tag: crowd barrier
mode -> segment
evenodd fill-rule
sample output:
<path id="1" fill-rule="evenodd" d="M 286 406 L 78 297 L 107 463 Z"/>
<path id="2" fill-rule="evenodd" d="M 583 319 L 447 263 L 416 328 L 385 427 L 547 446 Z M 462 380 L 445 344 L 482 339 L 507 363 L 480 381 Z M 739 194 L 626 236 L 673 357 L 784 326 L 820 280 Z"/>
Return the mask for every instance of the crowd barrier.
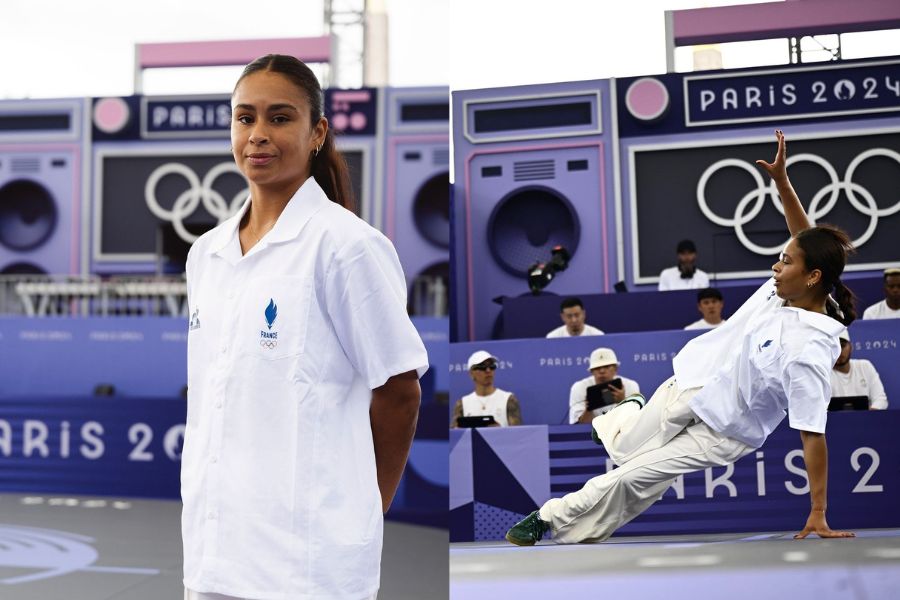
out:
<path id="1" fill-rule="evenodd" d="M 509 527 L 551 498 L 580 489 L 586 481 L 614 467 L 604 450 L 591 442 L 588 424 L 452 430 L 450 438 L 450 541 L 501 540 Z M 762 447 L 727 467 L 710 468 L 679 477 L 657 503 L 617 532 L 624 535 L 668 535 L 710 533 L 772 531 L 799 531 L 804 527 L 810 503 L 800 435 L 783 421 Z M 835 412 L 828 416 L 827 435 L 829 459 L 828 486 L 828 523 L 835 529 L 894 528 L 900 525 L 900 448 L 896 433 L 900 428 L 900 411 Z"/>
<path id="2" fill-rule="evenodd" d="M 45 396 L 0 397 L 0 492 L 121 496 L 172 499 L 180 498 L 180 462 L 185 425 L 186 403 L 182 398 Z M 447 431 L 425 425 L 418 431 L 412 447 L 407 467 L 389 516 L 393 519 L 445 527 L 448 486 L 447 457 Z M 424 406 L 419 418 L 425 423 L 443 422 L 444 409 L 432 403 Z"/>
<path id="3" fill-rule="evenodd" d="M 672 375 L 672 359 L 688 340 L 704 332 L 700 331 L 659 331 L 557 339 L 502 340 L 453 344 L 450 349 L 450 405 L 473 390 L 473 383 L 466 369 L 466 360 L 475 350 L 485 350 L 498 357 L 499 362 L 495 377 L 495 386 L 514 393 L 519 400 L 524 424 L 543 424 L 554 425 L 568 423 L 568 397 L 572 383 L 589 375 L 588 366 L 590 352 L 600 346 L 612 347 L 620 361 L 619 374 L 637 381 L 643 393 L 649 397 L 662 382 Z M 890 409 L 900 409 L 900 324 L 900 319 L 870 321 L 858 320 L 848 329 L 854 346 L 852 358 L 864 358 L 871 361 L 879 373 L 886 390 Z"/>
<path id="4" fill-rule="evenodd" d="M 160 397 L 180 395 L 187 381 L 186 369 L 187 319 L 163 317 L 128 317 L 42 318 L 9 317 L 0 319 L 0 397 L 38 395 L 90 396 L 97 385 L 112 385 L 120 396 Z M 449 388 L 448 374 L 444 366 L 448 361 L 448 318 L 414 317 L 413 321 L 426 346 L 433 374 L 428 376 L 431 392 L 446 393 Z"/>
<path id="5" fill-rule="evenodd" d="M 186 381 L 187 320 L 175 318 L 19 318 L 0 318 L 0 491 L 63 494 L 114 495 L 178 499 L 180 460 L 187 403 L 181 395 Z M 448 332 L 447 319 L 422 317 L 413 320 L 427 347 L 432 368 L 423 382 L 423 401 L 409 461 L 388 518 L 446 528 L 448 485 L 446 406 L 435 401 L 435 396 L 447 393 Z M 107 386 L 107 396 L 93 396 L 96 386 Z"/>

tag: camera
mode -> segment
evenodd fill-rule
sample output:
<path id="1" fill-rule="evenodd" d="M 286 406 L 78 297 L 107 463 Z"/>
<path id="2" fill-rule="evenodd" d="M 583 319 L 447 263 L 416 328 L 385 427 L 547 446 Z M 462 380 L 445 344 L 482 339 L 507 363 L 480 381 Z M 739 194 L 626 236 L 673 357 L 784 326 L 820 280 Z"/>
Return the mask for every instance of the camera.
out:
<path id="1" fill-rule="evenodd" d="M 562 246 L 556 246 L 552 249 L 550 260 L 545 263 L 539 262 L 532 265 L 528 270 L 528 280 L 530 289 L 534 295 L 539 294 L 552 280 L 557 272 L 563 271 L 567 268 L 570 256 L 567 250 Z"/>

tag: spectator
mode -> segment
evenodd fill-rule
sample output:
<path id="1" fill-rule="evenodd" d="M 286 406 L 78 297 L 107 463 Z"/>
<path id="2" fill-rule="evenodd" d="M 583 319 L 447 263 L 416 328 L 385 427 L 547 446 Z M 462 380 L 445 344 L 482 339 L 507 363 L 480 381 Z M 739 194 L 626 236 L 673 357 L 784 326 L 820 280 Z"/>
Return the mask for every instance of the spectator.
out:
<path id="1" fill-rule="evenodd" d="M 501 389 L 494 386 L 494 379 L 499 359 L 485 351 L 479 350 L 472 354 L 467 361 L 467 368 L 475 386 L 474 391 L 458 400 L 455 404 L 450 428 L 458 427 L 457 418 L 463 416 L 479 416 L 488 415 L 493 416 L 497 426 L 521 425 L 521 413 L 518 401 L 512 393 Z"/>
<path id="2" fill-rule="evenodd" d="M 830 376 L 833 397 L 860 396 L 868 396 L 870 410 L 882 410 L 888 408 L 888 403 L 884 387 L 874 366 L 869 360 L 861 359 L 851 359 L 852 351 L 852 344 L 846 329 L 839 336 L 841 351 Z"/>
<path id="3" fill-rule="evenodd" d="M 697 306 L 702 318 L 684 327 L 685 330 L 711 329 L 717 327 L 726 321 L 721 317 L 724 304 L 723 296 L 720 291 L 714 288 L 706 288 L 698 292 L 697 298 L 698 302 Z"/>
<path id="4" fill-rule="evenodd" d="M 586 317 L 586 312 L 580 299 L 576 297 L 571 297 L 563 300 L 560 307 L 560 317 L 564 324 L 548 333 L 545 338 L 555 338 L 598 335 L 604 335 L 603 331 L 585 323 Z"/>
<path id="5" fill-rule="evenodd" d="M 617 378 L 621 380 L 622 387 L 610 386 L 613 398 L 616 404 L 628 397 L 641 392 L 638 383 L 631 379 L 618 375 L 619 362 L 613 349 L 600 347 L 594 350 L 590 356 L 589 370 L 591 375 L 574 383 L 571 387 L 569 400 L 570 406 L 569 423 L 590 423 L 594 417 L 604 413 L 612 408 L 615 404 L 598 408 L 593 411 L 587 411 L 587 390 L 591 386 L 612 381 Z"/>
<path id="6" fill-rule="evenodd" d="M 676 266 L 665 269 L 660 273 L 658 291 L 692 289 L 701 289 L 709 287 L 709 279 L 707 273 L 695 267 L 697 252 L 693 240 L 686 239 L 679 242 L 676 249 L 678 262 Z"/>
<path id="7" fill-rule="evenodd" d="M 863 314 L 863 319 L 877 319 L 900 318 L 900 268 L 891 268 L 884 271 L 884 287 L 885 299 L 867 308 Z"/>

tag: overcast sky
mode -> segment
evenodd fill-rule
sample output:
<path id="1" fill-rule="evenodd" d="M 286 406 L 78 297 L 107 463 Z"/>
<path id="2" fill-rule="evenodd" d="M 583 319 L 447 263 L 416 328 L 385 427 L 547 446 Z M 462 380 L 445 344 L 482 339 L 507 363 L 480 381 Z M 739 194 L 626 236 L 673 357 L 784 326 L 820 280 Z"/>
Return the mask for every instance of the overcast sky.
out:
<path id="1" fill-rule="evenodd" d="M 659 73 L 665 72 L 664 10 L 747 3 L 752 0 L 636 0 L 613 2 L 606 0 L 368 0 L 384 6 L 389 16 L 389 82 L 394 86 L 443 85 L 463 89 Z M 134 46 L 137 42 L 191 41 L 316 36 L 324 32 L 322 0 L 143 0 L 2 0 L 3 13 L 0 17 L 0 99 L 125 95 L 133 92 Z M 241 67 L 206 69 L 171 69 L 146 71 L 144 81 L 146 94 L 229 92 Z M 787 62 L 785 40 L 721 46 L 726 68 Z M 862 43 L 847 35 L 844 39 L 845 58 L 898 51 L 900 37 L 896 31 Z M 693 50 L 684 47 L 675 58 L 678 70 L 690 70 Z M 362 0 L 334 0 L 334 5 L 354 4 Z"/>
<path id="2" fill-rule="evenodd" d="M 0 99 L 126 95 L 133 93 L 135 43 L 248 39 L 319 36 L 324 33 L 323 0 L 267 0 L 260 2 L 241 0 L 2 0 L 0 19 Z M 390 84 L 399 86 L 448 84 L 449 0 L 377 0 L 389 12 Z M 147 71 L 144 80 L 146 93 L 186 93 L 230 91 L 241 67 L 204 69 L 171 69 Z M 334 6 L 358 3 L 334 0 Z"/>
<path id="3" fill-rule="evenodd" d="M 759 3 L 755 0 L 631 0 L 613 2 L 598 0 L 451 0 L 454 48 L 451 52 L 450 83 L 452 89 L 467 89 L 536 83 L 657 74 L 666 72 L 665 11 L 728 5 Z M 725 68 L 788 63 L 788 41 L 781 39 L 719 45 Z M 900 53 L 900 31 L 843 35 L 843 58 L 851 58 Z M 676 71 L 692 71 L 694 49 L 686 47 L 676 51 Z M 814 6 L 815 0 L 792 0 Z"/>

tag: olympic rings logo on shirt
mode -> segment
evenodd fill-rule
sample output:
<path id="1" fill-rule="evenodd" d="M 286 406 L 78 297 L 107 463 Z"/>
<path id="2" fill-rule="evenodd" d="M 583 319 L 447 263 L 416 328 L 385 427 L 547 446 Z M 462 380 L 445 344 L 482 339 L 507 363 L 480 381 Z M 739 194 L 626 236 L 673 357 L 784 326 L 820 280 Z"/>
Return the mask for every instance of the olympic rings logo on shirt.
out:
<path id="1" fill-rule="evenodd" d="M 763 207 L 767 196 L 771 199 L 776 209 L 784 216 L 784 209 L 773 180 L 766 184 L 760 171 L 754 164 L 737 159 L 727 158 L 715 162 L 704 171 L 697 184 L 697 199 L 700 210 L 711 222 L 724 227 L 733 227 L 736 235 L 743 246 L 754 253 L 766 256 L 778 254 L 789 239 L 777 246 L 766 247 L 756 244 L 747 237 L 743 227 L 757 216 Z M 855 171 L 863 161 L 876 156 L 891 158 L 900 164 L 900 153 L 886 148 L 873 148 L 863 152 L 851 161 L 842 180 L 838 178 L 836 170 L 826 159 L 811 153 L 798 154 L 789 158 L 786 163 L 788 167 L 799 162 L 811 162 L 821 167 L 830 178 L 830 183 L 821 188 L 813 197 L 808 210 L 809 221 L 814 224 L 830 212 L 838 201 L 840 192 L 844 191 L 851 205 L 858 211 L 869 218 L 868 228 L 852 243 L 859 248 L 868 241 L 875 232 L 879 218 L 892 215 L 900 210 L 900 201 L 887 208 L 879 208 L 873 196 L 866 188 L 852 180 Z M 720 169 L 730 167 L 742 169 L 752 175 L 757 187 L 745 194 L 738 203 L 733 218 L 722 217 L 711 210 L 705 196 L 705 189 L 710 177 Z"/>
<path id="2" fill-rule="evenodd" d="M 272 340 L 260 339 L 260 346 L 265 349 L 273 350 L 277 345 L 277 341 Z"/>
<path id="3" fill-rule="evenodd" d="M 197 174 L 189 167 L 181 163 L 171 162 L 157 167 L 150 175 L 145 184 L 145 199 L 148 209 L 159 219 L 171 222 L 179 237 L 189 243 L 193 243 L 198 237 L 187 231 L 184 225 L 184 219 L 195 211 L 201 202 L 206 210 L 221 223 L 236 213 L 249 194 L 249 189 L 245 188 L 236 195 L 228 206 L 224 197 L 212 187 L 214 180 L 224 173 L 233 172 L 242 175 L 235 162 L 223 162 L 210 169 L 201 181 Z M 171 210 L 163 209 L 156 196 L 156 188 L 160 180 L 167 175 L 182 175 L 191 186 L 177 197 Z"/>

